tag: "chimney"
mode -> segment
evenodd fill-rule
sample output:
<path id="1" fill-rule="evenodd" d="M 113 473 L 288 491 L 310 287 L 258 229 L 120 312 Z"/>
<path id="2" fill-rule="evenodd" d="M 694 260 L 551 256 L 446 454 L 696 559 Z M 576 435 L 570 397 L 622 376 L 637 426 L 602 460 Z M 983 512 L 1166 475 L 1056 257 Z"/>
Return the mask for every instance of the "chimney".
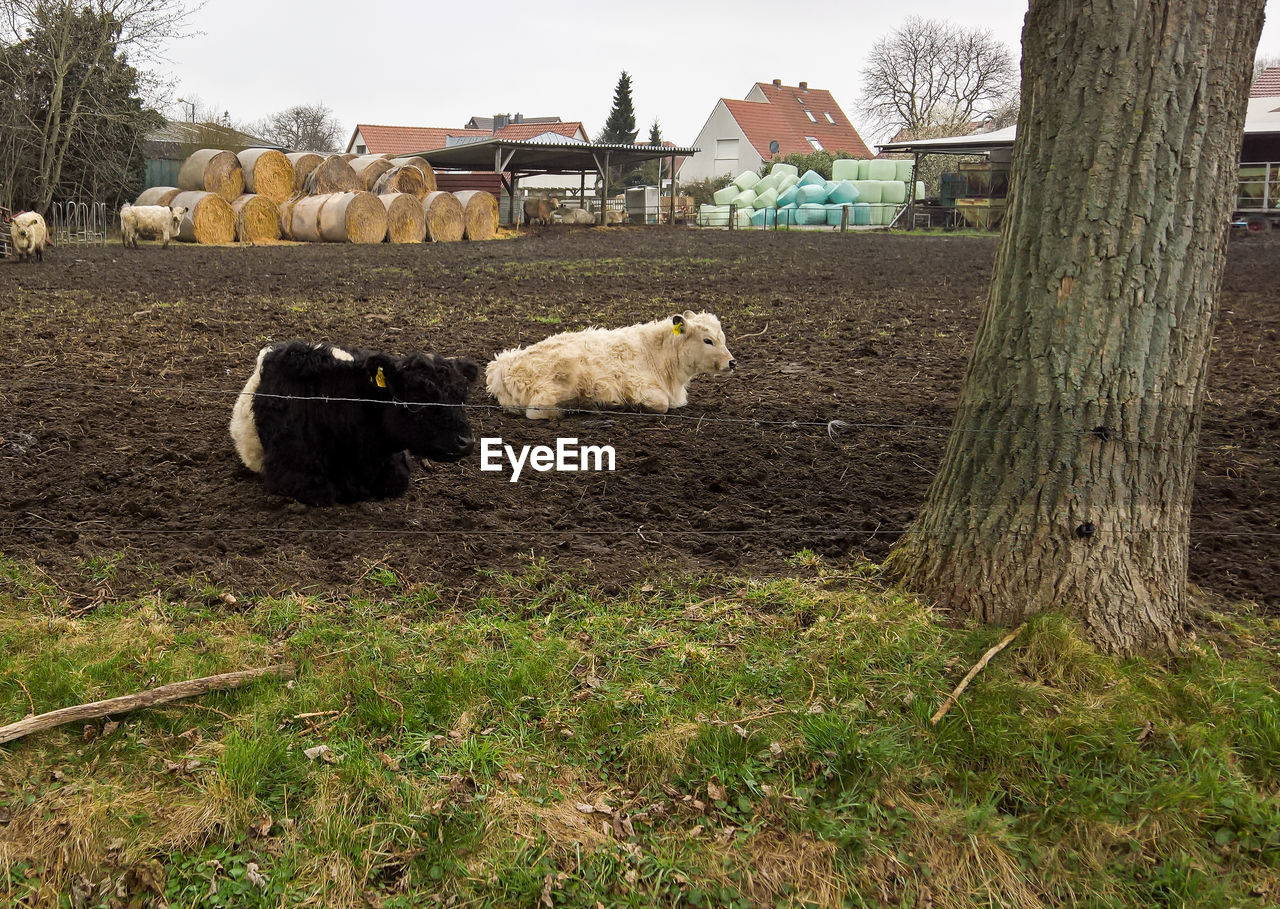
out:
<path id="1" fill-rule="evenodd" d="M 509 114 L 495 114 L 493 117 L 493 133 L 495 134 L 507 126 L 510 119 Z"/>
<path id="2" fill-rule="evenodd" d="M 781 79 L 773 79 L 771 84 L 775 87 L 780 88 L 781 86 Z"/>
<path id="3" fill-rule="evenodd" d="M 518 112 L 514 115 L 512 122 L 516 124 L 523 123 L 524 119 L 522 113 Z"/>
<path id="4" fill-rule="evenodd" d="M 807 91 L 807 81 L 802 81 L 797 85 L 801 91 Z"/>

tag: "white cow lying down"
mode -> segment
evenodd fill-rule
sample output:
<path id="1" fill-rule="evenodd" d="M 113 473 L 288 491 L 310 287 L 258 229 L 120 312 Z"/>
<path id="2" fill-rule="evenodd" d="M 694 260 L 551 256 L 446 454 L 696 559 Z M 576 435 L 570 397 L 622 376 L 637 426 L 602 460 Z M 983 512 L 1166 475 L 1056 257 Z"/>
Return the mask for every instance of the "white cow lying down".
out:
<path id="1" fill-rule="evenodd" d="M 166 249 L 170 239 L 178 236 L 181 224 L 187 209 L 182 206 L 171 207 L 165 206 L 137 206 L 126 204 L 122 206 L 120 215 L 123 246 L 137 248 L 138 237 L 163 240 L 163 244 Z"/>
<path id="2" fill-rule="evenodd" d="M 732 370 L 737 364 L 728 350 L 718 317 L 711 314 L 687 311 L 681 315 L 617 329 L 592 328 L 557 334 L 530 346 L 502 351 L 486 368 L 486 388 L 506 410 L 523 410 L 530 419 L 554 419 L 562 416 L 564 406 L 635 404 L 660 413 L 687 404 L 687 385 L 697 375 Z"/>

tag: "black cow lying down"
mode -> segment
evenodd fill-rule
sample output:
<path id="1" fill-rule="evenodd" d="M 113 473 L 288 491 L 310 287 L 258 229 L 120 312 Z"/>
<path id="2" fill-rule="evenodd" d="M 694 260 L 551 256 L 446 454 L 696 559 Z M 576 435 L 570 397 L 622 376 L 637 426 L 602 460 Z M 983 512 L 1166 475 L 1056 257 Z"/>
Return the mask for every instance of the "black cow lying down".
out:
<path id="1" fill-rule="evenodd" d="M 262 349 L 256 367 L 236 402 L 229 430 L 243 464 L 264 476 L 267 490 L 315 506 L 401 496 L 408 489 L 411 466 L 409 455 L 440 461 L 456 461 L 473 451 L 473 438 L 463 404 L 479 370 L 471 360 L 418 353 L 403 357 L 295 341 Z"/>

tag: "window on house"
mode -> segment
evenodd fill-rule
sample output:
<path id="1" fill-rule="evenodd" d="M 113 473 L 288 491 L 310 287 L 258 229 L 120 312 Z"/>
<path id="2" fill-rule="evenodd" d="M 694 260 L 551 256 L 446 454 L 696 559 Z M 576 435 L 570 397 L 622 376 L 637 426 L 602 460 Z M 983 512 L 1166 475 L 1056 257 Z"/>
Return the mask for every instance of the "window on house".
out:
<path id="1" fill-rule="evenodd" d="M 805 139 L 815 151 L 820 151 L 824 148 L 816 137 L 806 136 Z"/>
<path id="2" fill-rule="evenodd" d="M 367 147 L 364 145 L 357 145 L 355 148 L 356 154 L 363 155 L 367 154 Z"/>
<path id="3" fill-rule="evenodd" d="M 808 118 L 812 122 L 817 122 L 817 119 L 814 114 L 811 110 L 805 109 L 804 112 Z"/>
<path id="4" fill-rule="evenodd" d="M 824 115 L 826 119 L 830 124 L 834 125 L 836 121 L 834 119 L 830 112 L 824 111 Z"/>
<path id="5" fill-rule="evenodd" d="M 731 159 L 736 161 L 738 157 L 739 140 L 735 138 L 731 139 L 716 139 L 716 159 L 719 160 Z"/>

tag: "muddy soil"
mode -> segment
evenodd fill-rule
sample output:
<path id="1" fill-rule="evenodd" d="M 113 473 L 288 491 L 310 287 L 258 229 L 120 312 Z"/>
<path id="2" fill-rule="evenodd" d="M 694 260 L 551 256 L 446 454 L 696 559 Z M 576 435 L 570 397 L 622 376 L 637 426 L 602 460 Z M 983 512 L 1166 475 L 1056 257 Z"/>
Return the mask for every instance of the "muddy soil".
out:
<path id="1" fill-rule="evenodd" d="M 248 592 L 349 591 L 383 568 L 412 583 L 435 582 L 449 598 L 477 592 L 494 572 L 522 570 L 531 556 L 583 570 L 606 591 L 623 587 L 653 569 L 754 575 L 776 572 L 803 547 L 835 560 L 883 556 L 917 509 L 939 458 L 997 246 L 992 239 L 689 231 L 552 229 L 516 240 L 411 247 L 271 246 L 253 248 L 68 246 L 51 251 L 43 265 L 0 263 L 0 554 L 34 562 L 67 592 L 88 595 L 106 581 L 115 593 L 184 581 Z M 403 499 L 313 510 L 268 494 L 236 458 L 226 430 L 232 405 L 263 343 L 297 337 L 398 352 L 423 348 L 485 360 L 501 349 L 588 324 L 623 325 L 686 310 L 710 310 L 720 315 L 740 367 L 733 375 L 695 380 L 687 409 L 666 418 L 627 412 L 572 417 L 555 426 L 505 415 L 477 388 L 474 429 L 512 445 L 551 444 L 565 436 L 616 448 L 616 471 L 595 473 L 482 472 L 478 455 L 453 465 L 426 464 Z M 1191 575 L 1200 586 L 1229 597 L 1250 597 L 1280 610 L 1280 243 L 1248 239 L 1232 243 L 1212 368 L 1193 524 Z"/>

